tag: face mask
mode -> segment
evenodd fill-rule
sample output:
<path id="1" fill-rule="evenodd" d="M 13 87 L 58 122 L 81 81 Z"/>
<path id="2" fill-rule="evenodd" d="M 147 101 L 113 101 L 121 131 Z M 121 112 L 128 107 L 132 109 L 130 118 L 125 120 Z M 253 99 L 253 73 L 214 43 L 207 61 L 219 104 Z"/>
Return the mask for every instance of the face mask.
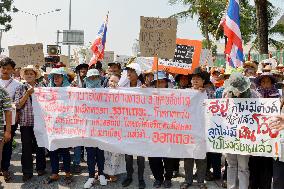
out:
<path id="1" fill-rule="evenodd" d="M 86 88 L 101 88 L 101 80 L 100 79 L 92 80 L 87 79 L 85 80 Z"/>

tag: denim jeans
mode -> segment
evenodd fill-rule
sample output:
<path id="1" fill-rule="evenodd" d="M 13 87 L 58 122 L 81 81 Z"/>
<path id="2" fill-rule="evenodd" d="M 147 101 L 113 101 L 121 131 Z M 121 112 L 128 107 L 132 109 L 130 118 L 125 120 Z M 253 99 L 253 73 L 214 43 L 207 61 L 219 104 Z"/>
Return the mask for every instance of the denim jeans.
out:
<path id="1" fill-rule="evenodd" d="M 81 157 L 82 147 L 80 146 L 76 147 L 74 149 L 74 155 L 73 164 L 76 165 L 80 165 L 81 159 Z"/>
<path id="2" fill-rule="evenodd" d="M 104 151 L 99 149 L 99 148 L 90 147 L 86 147 L 87 157 L 87 162 L 89 174 L 89 178 L 94 178 L 95 176 L 95 167 L 97 164 L 98 170 L 98 174 L 100 175 L 104 175 L 104 165 L 105 161 L 104 156 Z"/>
<path id="3" fill-rule="evenodd" d="M 284 173 L 284 162 L 278 161 L 279 160 L 274 160 L 273 165 L 273 189 L 284 189 L 284 181 L 283 177 Z"/>
<path id="4" fill-rule="evenodd" d="M 248 163 L 249 161 L 249 156 L 245 155 L 227 154 L 226 153 L 227 164 L 228 162 L 227 175 L 227 188 L 230 189 L 248 189 L 249 185 L 249 175 L 250 175 Z"/>
<path id="5" fill-rule="evenodd" d="M 54 151 L 50 151 L 50 160 L 51 164 L 52 174 L 58 174 L 59 172 L 59 156 L 60 154 L 63 159 L 64 170 L 66 173 L 70 173 L 71 171 L 71 158 L 70 153 L 68 148 L 61 148 Z"/>

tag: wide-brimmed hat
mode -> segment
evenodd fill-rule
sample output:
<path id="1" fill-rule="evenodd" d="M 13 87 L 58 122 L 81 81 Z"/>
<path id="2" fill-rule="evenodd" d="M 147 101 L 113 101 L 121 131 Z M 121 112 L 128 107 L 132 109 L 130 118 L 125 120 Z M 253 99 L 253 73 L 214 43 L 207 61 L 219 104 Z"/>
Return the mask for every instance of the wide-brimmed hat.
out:
<path id="1" fill-rule="evenodd" d="M 260 75 L 261 76 L 256 77 L 255 82 L 257 85 L 260 85 L 261 80 L 266 77 L 269 77 L 270 78 L 272 83 L 274 84 L 277 83 L 277 79 L 275 77 L 272 73 L 265 72 Z"/>
<path id="2" fill-rule="evenodd" d="M 78 64 L 80 65 L 76 66 L 75 71 L 77 73 L 83 68 L 84 68 L 88 69 L 89 67 L 89 65 L 85 63 L 81 63 L 83 64 Z"/>
<path id="3" fill-rule="evenodd" d="M 136 63 L 132 63 L 128 65 L 127 65 L 125 69 L 128 70 L 130 69 L 135 70 L 136 73 L 139 77 L 142 73 L 142 71 L 140 65 Z"/>
<path id="4" fill-rule="evenodd" d="M 39 79 L 41 77 L 41 73 L 39 69 L 38 69 L 33 65 L 28 65 L 27 67 L 21 68 L 20 73 L 21 78 L 24 78 L 24 75 L 26 70 L 30 70 L 34 71 L 36 75 L 36 79 Z"/>
<path id="5" fill-rule="evenodd" d="M 174 79 L 176 82 L 179 82 L 182 76 L 184 76 L 188 77 L 188 81 L 190 78 L 190 76 L 189 75 L 177 74 Z"/>
<path id="6" fill-rule="evenodd" d="M 143 73 L 145 76 L 150 75 L 154 75 L 154 73 L 152 69 L 150 69 L 143 72 Z"/>
<path id="7" fill-rule="evenodd" d="M 86 77 L 87 78 L 94 76 L 100 76 L 100 72 L 96 69 L 92 69 L 88 70 Z"/>
<path id="8" fill-rule="evenodd" d="M 256 70 L 258 69 L 258 67 L 256 63 L 251 61 L 246 61 L 243 66 L 243 68 L 252 68 Z"/>
<path id="9" fill-rule="evenodd" d="M 65 69 L 62 67 L 60 68 L 53 68 L 50 73 L 48 77 L 50 79 L 52 79 L 55 74 L 58 75 L 66 76 L 67 78 L 67 73 Z"/>
<path id="10" fill-rule="evenodd" d="M 193 72 L 191 73 L 193 74 L 189 74 L 190 78 L 192 78 L 192 77 L 197 75 L 198 76 L 202 78 L 203 80 L 208 81 L 210 80 L 210 74 L 207 72 L 202 70 L 201 67 L 196 67 L 198 68 L 195 68 Z"/>
<path id="11" fill-rule="evenodd" d="M 154 75 L 154 78 L 152 82 L 150 83 L 155 84 L 156 81 L 159 80 L 166 80 L 168 82 L 172 82 L 170 80 L 164 71 L 158 71 L 158 74 L 157 71 Z"/>
<path id="12" fill-rule="evenodd" d="M 273 69 L 271 65 L 267 65 L 261 70 L 264 72 L 269 72 Z"/>
<path id="13" fill-rule="evenodd" d="M 224 82 L 224 92 L 232 92 L 235 96 L 239 96 L 242 92 L 243 93 L 249 89 L 251 85 L 250 79 L 247 77 L 246 77 L 241 73 L 237 72 L 233 72 L 229 79 Z"/>
<path id="14" fill-rule="evenodd" d="M 277 69 L 281 69 L 284 68 L 284 64 L 280 63 L 282 64 L 278 64 L 276 67 Z"/>

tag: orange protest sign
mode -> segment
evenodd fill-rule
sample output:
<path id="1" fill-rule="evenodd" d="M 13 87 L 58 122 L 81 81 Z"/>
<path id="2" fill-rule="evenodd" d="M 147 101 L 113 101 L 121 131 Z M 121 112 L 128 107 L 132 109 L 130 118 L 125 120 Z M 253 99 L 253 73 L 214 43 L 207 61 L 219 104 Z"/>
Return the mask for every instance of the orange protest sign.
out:
<path id="1" fill-rule="evenodd" d="M 202 42 L 197 40 L 177 39 L 176 42 L 176 46 L 174 59 L 166 60 L 168 59 L 160 59 L 156 58 L 154 59 L 153 70 L 157 70 L 158 66 L 158 70 L 162 70 L 166 69 L 167 71 L 171 73 L 182 74 L 186 75 L 192 73 L 192 72 L 195 68 L 199 66 L 200 62 L 200 57 L 202 49 Z"/>

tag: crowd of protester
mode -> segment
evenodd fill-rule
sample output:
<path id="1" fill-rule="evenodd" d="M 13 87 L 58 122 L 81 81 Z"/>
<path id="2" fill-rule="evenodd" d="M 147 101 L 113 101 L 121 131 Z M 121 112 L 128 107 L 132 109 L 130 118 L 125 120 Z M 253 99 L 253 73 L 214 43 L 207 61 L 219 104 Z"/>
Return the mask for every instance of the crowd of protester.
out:
<path id="1" fill-rule="evenodd" d="M 166 70 L 155 72 L 151 70 L 141 70 L 140 65 L 134 62 L 125 63 L 115 62 L 108 63 L 108 70 L 103 70 L 101 61 L 91 66 L 85 63 L 81 63 L 73 71 L 60 62 L 52 68 L 46 67 L 41 69 L 32 65 L 20 69 L 12 59 L 5 57 L 0 62 L 0 124 L 2 141 L 0 148 L 1 173 L 6 182 L 13 182 L 12 175 L 9 170 L 12 154 L 12 144 L 16 130 L 20 129 L 22 149 L 21 162 L 24 183 L 28 181 L 33 177 L 33 153 L 36 158 L 36 170 L 38 176 L 46 175 L 46 157 L 50 156 L 51 174 L 46 180 L 47 184 L 58 181 L 60 169 L 66 173 L 64 179 L 67 184 L 72 183 L 72 174 L 77 174 L 82 171 L 81 166 L 82 156 L 86 150 L 89 177 L 83 187 L 90 188 L 94 185 L 95 181 L 99 180 L 100 185 L 105 185 L 109 182 L 117 182 L 117 173 L 113 172 L 109 174 L 104 173 L 105 155 L 117 158 L 125 158 L 126 166 L 126 176 L 122 183 L 122 187 L 127 187 L 132 184 L 134 171 L 133 165 L 134 157 L 130 155 L 118 154 L 106 152 L 96 147 L 86 147 L 79 146 L 72 149 L 68 148 L 62 148 L 49 152 L 44 148 L 38 147 L 33 129 L 34 123 L 32 96 L 35 87 L 67 87 L 90 88 L 116 88 L 123 87 L 156 88 L 191 89 L 206 93 L 209 99 L 218 98 L 281 98 L 284 85 L 283 78 L 284 65 L 271 63 L 269 59 L 261 62 L 251 61 L 245 62 L 243 67 L 235 69 L 230 68 L 201 66 L 193 70 L 192 74 L 185 75 L 170 73 Z M 185 178 L 180 188 L 185 189 L 190 187 L 195 179 L 201 189 L 207 189 L 206 181 L 222 180 L 222 187 L 230 189 L 270 189 L 272 185 L 274 189 L 284 189 L 284 163 L 277 159 L 266 157 L 256 157 L 245 155 L 207 153 L 205 160 L 188 158 L 182 159 L 162 157 L 137 157 L 138 177 L 138 188 L 142 189 L 146 187 L 144 171 L 147 158 L 154 178 L 153 188 L 172 188 L 172 178 L 180 177 L 180 161 L 184 161 Z M 281 130 L 284 126 L 284 118 L 280 116 L 270 125 L 274 129 Z M 196 166 L 196 171 L 194 175 L 194 162 Z M 75 152 L 71 158 L 70 151 Z M 222 161 L 223 156 L 226 160 Z"/>

